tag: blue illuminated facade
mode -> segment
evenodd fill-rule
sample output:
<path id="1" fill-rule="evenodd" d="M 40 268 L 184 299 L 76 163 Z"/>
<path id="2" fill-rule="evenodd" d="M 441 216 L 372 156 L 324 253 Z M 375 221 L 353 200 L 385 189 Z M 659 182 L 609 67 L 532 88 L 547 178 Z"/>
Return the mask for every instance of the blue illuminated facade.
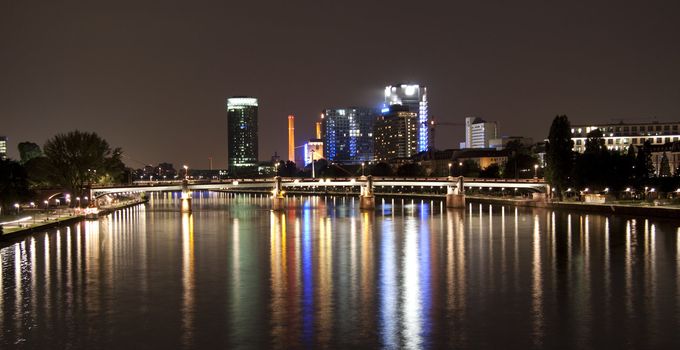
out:
<path id="1" fill-rule="evenodd" d="M 377 109 L 358 107 L 348 107 L 350 108 L 327 109 L 323 111 L 322 116 L 321 136 L 323 141 L 325 158 L 329 161 L 344 163 L 356 163 L 372 161 L 374 157 L 373 130 L 374 124 L 379 114 Z"/>

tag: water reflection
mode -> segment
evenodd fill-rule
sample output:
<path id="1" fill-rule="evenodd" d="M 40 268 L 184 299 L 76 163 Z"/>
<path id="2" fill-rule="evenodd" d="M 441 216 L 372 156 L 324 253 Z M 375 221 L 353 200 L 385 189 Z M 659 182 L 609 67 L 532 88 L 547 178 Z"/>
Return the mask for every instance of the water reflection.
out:
<path id="1" fill-rule="evenodd" d="M 194 214 L 180 214 L 178 197 L 170 194 L 155 195 L 150 205 L 127 209 L 97 221 L 79 223 L 3 245 L 0 253 L 0 344 L 4 348 L 82 348 L 95 343 L 102 348 L 147 347 L 178 348 L 214 347 L 299 348 L 309 347 L 358 348 L 502 348 L 511 344 L 519 348 L 674 347 L 680 342 L 676 329 L 680 324 L 680 228 L 677 222 L 616 217 L 471 203 L 465 210 L 446 210 L 440 201 L 388 199 L 374 212 L 360 211 L 354 197 L 289 197 L 286 212 L 269 212 L 266 195 L 196 194 L 193 200 Z"/>

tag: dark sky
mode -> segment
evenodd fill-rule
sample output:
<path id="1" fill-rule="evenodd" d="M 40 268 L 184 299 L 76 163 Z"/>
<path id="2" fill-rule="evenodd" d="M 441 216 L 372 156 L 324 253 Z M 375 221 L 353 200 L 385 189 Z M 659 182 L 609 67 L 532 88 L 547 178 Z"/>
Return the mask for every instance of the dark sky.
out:
<path id="1" fill-rule="evenodd" d="M 251 94 L 260 100 L 260 159 L 268 159 L 274 151 L 286 156 L 286 115 L 295 113 L 298 141 L 311 136 L 321 108 L 354 105 L 379 106 L 384 85 L 411 80 L 428 86 L 431 113 L 440 121 L 461 122 L 465 116 L 474 115 L 499 122 L 501 134 L 544 138 L 555 114 L 568 114 L 572 123 L 607 122 L 614 118 L 680 120 L 680 6 L 678 1 L 639 1 L 627 6 L 620 1 L 401 1 L 180 1 L 54 1 L 0 0 L 0 134 L 8 136 L 11 157 L 18 157 L 16 143 L 27 140 L 42 144 L 53 134 L 76 129 L 94 131 L 125 151 L 127 164 L 134 167 L 164 161 L 206 169 L 211 155 L 217 167 L 226 167 L 226 96 Z M 464 139 L 461 127 L 442 127 L 437 134 L 437 148 L 455 147 Z"/>

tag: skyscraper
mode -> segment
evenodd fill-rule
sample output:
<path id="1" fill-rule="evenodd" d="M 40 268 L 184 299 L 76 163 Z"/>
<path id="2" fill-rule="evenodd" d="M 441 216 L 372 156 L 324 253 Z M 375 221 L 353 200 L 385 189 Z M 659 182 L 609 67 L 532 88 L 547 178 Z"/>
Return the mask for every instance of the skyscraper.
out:
<path id="1" fill-rule="evenodd" d="M 490 147 L 490 140 L 498 138 L 498 128 L 496 122 L 487 122 L 480 118 L 472 117 L 466 117 L 465 122 L 466 137 L 465 146 L 467 148 L 486 148 Z"/>
<path id="2" fill-rule="evenodd" d="M 3 160 L 7 159 L 7 140 L 6 136 L 0 136 L 0 159 Z"/>
<path id="3" fill-rule="evenodd" d="M 227 98 L 227 123 L 228 145 L 228 166 L 233 175 L 241 175 L 250 173 L 257 170 L 258 150 L 258 124 L 257 120 L 258 112 L 258 102 L 256 98 L 240 96 Z"/>
<path id="4" fill-rule="evenodd" d="M 432 147 L 432 138 L 430 134 L 430 127 L 431 119 L 428 111 L 427 88 L 418 84 L 396 84 L 385 87 L 385 106 L 400 105 L 407 107 L 409 112 L 414 112 L 417 116 L 417 152 L 426 151 Z"/>
<path id="5" fill-rule="evenodd" d="M 392 105 L 389 110 L 379 117 L 375 124 L 375 159 L 379 161 L 386 161 L 396 158 L 407 158 L 417 154 L 418 118 L 417 113 L 409 111 L 406 106 Z"/>
<path id="6" fill-rule="evenodd" d="M 321 116 L 321 136 L 324 146 L 324 154 L 328 161 L 350 163 L 357 163 L 373 160 L 374 155 L 373 140 L 373 126 L 378 115 L 378 111 L 375 109 L 359 107 L 328 109 L 324 110 Z"/>

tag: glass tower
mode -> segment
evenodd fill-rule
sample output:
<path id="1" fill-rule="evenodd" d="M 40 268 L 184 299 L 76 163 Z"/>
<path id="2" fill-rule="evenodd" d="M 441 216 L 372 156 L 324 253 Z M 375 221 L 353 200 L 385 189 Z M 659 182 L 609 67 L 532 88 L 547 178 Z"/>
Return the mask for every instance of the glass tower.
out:
<path id="1" fill-rule="evenodd" d="M 324 144 L 324 154 L 327 160 L 333 162 L 356 163 L 367 161 L 372 161 L 374 156 L 373 135 L 373 127 L 378 114 L 378 110 L 369 108 L 357 107 L 348 107 L 350 108 L 328 109 L 324 110 L 321 117 L 321 138 Z"/>
<path id="2" fill-rule="evenodd" d="M 257 121 L 258 111 L 258 102 L 256 98 L 248 97 L 232 97 L 227 99 L 227 126 L 228 148 L 228 166 L 232 174 L 247 173 L 257 169 L 258 151 L 258 125 Z"/>
<path id="3" fill-rule="evenodd" d="M 400 105 L 408 107 L 408 111 L 417 114 L 418 127 L 417 128 L 417 152 L 426 151 L 432 147 L 432 139 L 430 131 L 430 126 L 431 120 L 428 111 L 427 88 L 418 84 L 397 84 L 385 87 L 385 106 Z"/>

